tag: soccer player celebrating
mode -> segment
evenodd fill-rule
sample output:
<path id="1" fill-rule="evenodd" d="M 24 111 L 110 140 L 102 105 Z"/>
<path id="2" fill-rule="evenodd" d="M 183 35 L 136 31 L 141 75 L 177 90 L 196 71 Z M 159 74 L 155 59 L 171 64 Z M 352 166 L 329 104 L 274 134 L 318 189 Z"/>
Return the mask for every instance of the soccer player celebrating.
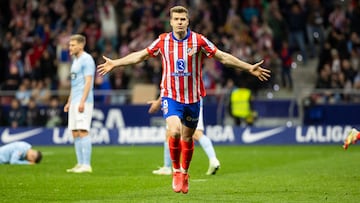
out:
<path id="1" fill-rule="evenodd" d="M 204 134 L 204 130 L 203 109 L 203 103 L 201 99 L 200 103 L 200 107 L 198 124 L 193 136 L 193 139 L 198 142 L 205 152 L 209 160 L 209 166 L 206 175 L 215 175 L 220 167 L 220 163 L 216 156 L 215 150 L 211 140 Z M 166 134 L 166 138 L 164 144 L 164 166 L 159 168 L 158 170 L 154 170 L 152 174 L 163 175 L 171 175 L 172 171 L 171 164 L 170 153 L 168 145 L 168 141 L 170 136 L 170 133 L 167 129 Z M 147 102 L 150 106 L 148 111 L 150 114 L 155 113 L 160 110 L 161 104 L 161 98 Z"/>
<path id="2" fill-rule="evenodd" d="M 74 59 L 71 66 L 71 91 L 66 104 L 64 107 L 64 112 L 68 112 L 68 129 L 71 130 L 74 140 L 75 151 L 77 159 L 77 164 L 72 168 L 67 170 L 67 172 L 80 173 L 92 172 L 91 164 L 90 163 L 91 159 L 92 145 L 89 133 L 91 124 L 94 102 L 93 89 L 95 69 L 95 62 L 91 55 L 84 51 L 86 39 L 83 35 L 76 34 L 71 36 L 69 44 L 69 50 Z"/>
<path id="3" fill-rule="evenodd" d="M 218 49 L 215 45 L 202 35 L 192 31 L 188 28 L 189 22 L 188 10 L 184 7 L 180 6 L 175 6 L 170 9 L 170 24 L 173 32 L 161 34 L 151 45 L 146 48 L 128 55 L 119 59 L 113 60 L 104 56 L 105 62 L 98 66 L 98 71 L 102 76 L 110 71 L 115 67 L 135 64 L 160 54 L 162 58 L 162 78 L 160 88 L 160 94 L 162 101 L 163 114 L 169 131 L 171 135 L 169 139 L 169 147 L 173 170 L 172 189 L 176 192 L 188 193 L 189 187 L 189 176 L 188 172 L 194 148 L 193 137 L 199 119 L 200 103 L 200 99 L 206 95 L 202 78 L 202 68 L 204 57 L 213 57 L 225 65 L 231 67 L 247 71 L 262 81 L 266 81 L 270 76 L 270 70 L 261 67 L 262 61 L 252 65 L 238 59 L 232 55 Z"/>

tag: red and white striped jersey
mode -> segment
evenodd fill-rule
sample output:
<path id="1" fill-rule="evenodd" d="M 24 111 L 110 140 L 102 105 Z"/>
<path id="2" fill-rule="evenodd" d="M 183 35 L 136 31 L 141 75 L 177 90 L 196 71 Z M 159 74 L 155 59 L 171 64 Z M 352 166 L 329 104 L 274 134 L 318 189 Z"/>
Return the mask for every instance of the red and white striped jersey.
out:
<path id="1" fill-rule="evenodd" d="M 202 78 L 202 69 L 204 57 L 213 57 L 218 48 L 203 35 L 188 30 L 187 36 L 181 40 L 176 39 L 172 32 L 162 34 L 149 46 L 147 48 L 148 53 L 153 57 L 157 56 L 160 53 L 162 57 L 162 80 L 160 85 L 161 91 L 161 97 L 167 97 L 175 100 L 181 103 L 194 103 L 200 100 L 200 97 L 204 97 L 206 94 Z"/>

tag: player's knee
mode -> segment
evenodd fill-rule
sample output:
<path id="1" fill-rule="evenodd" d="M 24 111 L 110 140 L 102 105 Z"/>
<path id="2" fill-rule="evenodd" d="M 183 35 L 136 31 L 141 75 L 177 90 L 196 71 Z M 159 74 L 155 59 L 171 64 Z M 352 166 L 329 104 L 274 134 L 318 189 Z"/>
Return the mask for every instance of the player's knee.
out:
<path id="1" fill-rule="evenodd" d="M 204 136 L 203 135 L 202 131 L 196 130 L 193 135 L 193 139 L 197 141 L 202 137 L 200 136 Z"/>
<path id="2" fill-rule="evenodd" d="M 168 132 L 168 136 L 170 136 L 176 138 L 180 138 L 180 130 L 175 128 L 176 129 L 169 129 Z"/>
<path id="3" fill-rule="evenodd" d="M 89 134 L 87 130 L 79 130 L 79 135 L 80 137 L 84 137 L 88 135 Z"/>

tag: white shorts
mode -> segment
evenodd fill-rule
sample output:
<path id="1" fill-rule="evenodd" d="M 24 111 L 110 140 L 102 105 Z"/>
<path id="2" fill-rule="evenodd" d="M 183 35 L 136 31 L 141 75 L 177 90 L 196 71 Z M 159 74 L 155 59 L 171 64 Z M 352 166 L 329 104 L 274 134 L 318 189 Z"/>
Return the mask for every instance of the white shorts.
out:
<path id="1" fill-rule="evenodd" d="M 68 129 L 71 130 L 85 130 L 90 131 L 92 116 L 94 105 L 93 103 L 85 103 L 84 111 L 81 113 L 78 111 L 79 103 L 74 103 L 76 104 L 70 104 L 70 106 L 68 116 Z"/>

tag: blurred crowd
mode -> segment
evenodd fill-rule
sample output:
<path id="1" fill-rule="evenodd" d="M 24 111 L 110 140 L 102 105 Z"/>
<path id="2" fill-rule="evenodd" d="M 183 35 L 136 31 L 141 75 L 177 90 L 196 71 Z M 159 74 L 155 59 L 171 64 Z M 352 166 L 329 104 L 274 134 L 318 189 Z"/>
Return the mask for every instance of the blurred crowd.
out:
<path id="1" fill-rule="evenodd" d="M 68 41 L 71 34 L 82 33 L 87 37 L 86 49 L 94 58 L 97 64 L 102 63 L 102 56 L 116 58 L 146 47 L 161 33 L 170 31 L 168 9 L 175 5 L 183 5 L 189 8 L 191 29 L 204 35 L 216 44 L 218 48 L 231 53 L 242 60 L 252 63 L 264 59 L 264 67 L 272 70 L 274 77 L 266 84 L 261 83 L 247 73 L 226 68 L 214 60 L 206 60 L 204 67 L 204 79 L 206 88 L 211 92 L 223 88 L 233 88 L 244 83 L 255 95 L 262 88 L 271 88 L 277 84 L 292 91 L 293 85 L 291 71 L 294 67 L 295 62 L 306 64 L 312 58 L 318 57 L 318 79 L 314 87 L 326 89 L 337 88 L 360 89 L 359 57 L 360 33 L 360 6 L 357 0 L 200 0 L 10 0 L 4 0 L 0 7 L 0 66 L 4 72 L 0 76 L 0 89 L 17 92 L 12 96 L 1 96 L 1 105 L 12 105 L 14 98 L 21 106 L 26 107 L 33 101 L 38 105 L 50 105 L 52 99 L 56 98 L 61 106 L 63 97 L 56 97 L 53 92 L 69 91 L 69 75 L 71 60 L 68 49 Z M 155 58 L 129 68 L 121 67 L 103 77 L 95 76 L 95 90 L 128 90 L 138 83 L 146 83 L 159 84 L 161 76 L 161 59 Z M 314 94 L 311 98 L 313 102 L 317 102 L 340 99 L 347 99 L 342 95 Z M 98 96 L 96 102 L 125 103 L 130 101 L 126 98 L 111 98 Z"/>

